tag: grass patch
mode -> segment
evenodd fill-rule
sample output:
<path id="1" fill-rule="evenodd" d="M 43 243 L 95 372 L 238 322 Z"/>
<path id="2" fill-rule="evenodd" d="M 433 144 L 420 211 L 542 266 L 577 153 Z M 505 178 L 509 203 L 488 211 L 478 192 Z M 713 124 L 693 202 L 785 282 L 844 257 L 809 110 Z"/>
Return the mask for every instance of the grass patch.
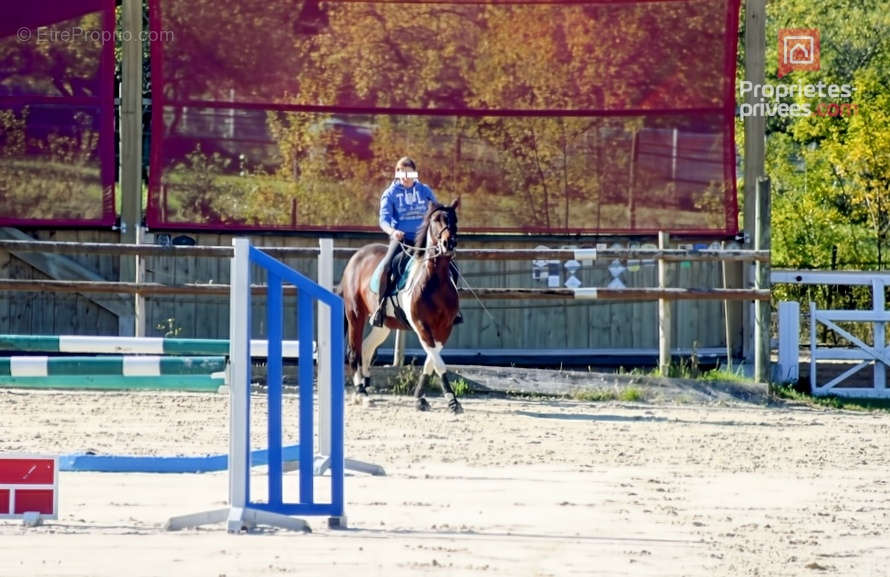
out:
<path id="1" fill-rule="evenodd" d="M 612 389 L 596 389 L 574 390 L 569 395 L 571 399 L 588 402 L 604 402 L 611 401 L 634 402 L 641 402 L 646 401 L 647 397 L 645 391 L 641 388 L 632 386 L 621 388 L 616 387 Z"/>
<path id="2" fill-rule="evenodd" d="M 719 382 L 741 384 L 749 384 L 754 382 L 753 380 L 747 377 L 737 370 L 716 368 L 702 374 L 699 378 L 699 380 L 710 382 Z"/>
<path id="3" fill-rule="evenodd" d="M 397 372 L 388 382 L 391 388 L 392 394 L 399 395 L 404 395 L 413 394 L 420 376 L 420 371 L 412 365 L 402 365 Z"/>
<path id="4" fill-rule="evenodd" d="M 890 411 L 890 399 L 864 399 L 833 396 L 818 397 L 796 390 L 793 385 L 771 385 L 770 390 L 771 395 L 777 399 L 790 400 L 816 406 L 834 409 L 856 411 Z"/>
<path id="5" fill-rule="evenodd" d="M 673 363 L 665 376 L 658 368 L 644 369 L 637 368 L 630 370 L 621 367 L 616 374 L 627 376 L 656 377 L 679 378 L 714 383 L 718 382 L 740 384 L 751 384 L 755 382 L 741 373 L 740 369 L 717 368 L 705 371 L 700 369 L 697 363 L 682 360 L 678 363 Z"/>
<path id="6" fill-rule="evenodd" d="M 421 375 L 421 370 L 413 365 L 403 365 L 398 370 L 387 382 L 391 390 L 391 393 L 397 395 L 413 395 L 416 387 Z M 461 376 L 458 376 L 449 380 L 457 398 L 471 394 L 472 388 L 471 384 Z M 427 388 L 441 382 L 438 376 L 433 373 L 427 383 Z"/>
<path id="7" fill-rule="evenodd" d="M 470 383 L 466 381 L 463 377 L 459 376 L 458 377 L 450 381 L 456 397 L 462 397 L 468 395 L 471 391 L 471 387 Z"/>

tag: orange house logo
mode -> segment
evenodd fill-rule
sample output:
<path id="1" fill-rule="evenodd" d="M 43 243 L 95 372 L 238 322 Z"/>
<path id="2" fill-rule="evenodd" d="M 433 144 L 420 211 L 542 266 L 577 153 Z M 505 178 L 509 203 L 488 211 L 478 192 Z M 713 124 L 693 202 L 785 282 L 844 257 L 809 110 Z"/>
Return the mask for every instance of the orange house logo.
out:
<path id="1" fill-rule="evenodd" d="M 820 39 L 818 29 L 780 29 L 778 33 L 778 77 L 782 77 L 794 70 L 819 70 L 820 66 Z"/>

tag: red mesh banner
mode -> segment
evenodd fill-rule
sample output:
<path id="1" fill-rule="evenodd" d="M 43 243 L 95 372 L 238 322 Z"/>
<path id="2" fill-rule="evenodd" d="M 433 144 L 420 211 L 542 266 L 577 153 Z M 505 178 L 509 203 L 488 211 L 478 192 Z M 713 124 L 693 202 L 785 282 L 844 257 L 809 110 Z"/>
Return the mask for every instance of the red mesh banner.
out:
<path id="1" fill-rule="evenodd" d="M 114 192 L 114 123 L 113 96 L 114 68 L 114 0 L 1 0 L 3 18 L 0 22 L 0 225 L 112 226 L 115 219 Z"/>
<path id="2" fill-rule="evenodd" d="M 663 230 L 679 233 L 724 235 L 737 232 L 733 119 L 738 0 L 672 0 L 659 2 L 359 1 L 270 0 L 218 3 L 207 0 L 150 0 L 153 35 L 167 40 L 152 43 L 153 115 L 148 225 L 159 228 L 375 230 L 379 195 L 390 181 L 395 160 L 406 154 L 416 159 L 421 178 L 443 202 L 462 195 L 461 230 L 496 232 L 587 233 L 646 233 Z"/>

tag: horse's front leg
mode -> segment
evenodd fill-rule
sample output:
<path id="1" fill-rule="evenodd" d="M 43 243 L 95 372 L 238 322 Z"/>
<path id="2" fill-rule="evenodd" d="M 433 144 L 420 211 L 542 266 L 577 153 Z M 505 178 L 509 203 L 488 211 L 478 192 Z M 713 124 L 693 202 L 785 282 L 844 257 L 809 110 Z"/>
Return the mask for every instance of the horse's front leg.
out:
<path id="1" fill-rule="evenodd" d="M 427 353 L 427 359 L 424 365 L 424 369 L 415 391 L 416 407 L 420 410 L 426 410 L 430 407 L 423 397 L 422 389 L 431 372 L 435 372 L 442 381 L 443 391 L 448 401 L 449 409 L 455 414 L 459 414 L 463 412 L 463 408 L 457 399 L 453 389 L 447 377 L 447 368 L 441 356 L 442 346 L 437 342 L 435 347 L 430 347 L 423 343 L 423 347 Z M 425 403 L 425 407 L 420 406 Z"/>
<path id="2" fill-rule="evenodd" d="M 448 401 L 449 409 L 455 414 L 460 414 L 464 412 L 462 406 L 457 399 L 454 391 L 448 379 L 446 372 L 443 372 L 439 375 L 442 382 L 443 391 Z"/>
<path id="3" fill-rule="evenodd" d="M 421 374 L 414 392 L 416 410 L 425 411 L 429 410 L 430 406 L 424 395 L 423 391 L 429 379 L 429 377 L 433 372 L 433 363 L 430 355 L 427 355 Z"/>

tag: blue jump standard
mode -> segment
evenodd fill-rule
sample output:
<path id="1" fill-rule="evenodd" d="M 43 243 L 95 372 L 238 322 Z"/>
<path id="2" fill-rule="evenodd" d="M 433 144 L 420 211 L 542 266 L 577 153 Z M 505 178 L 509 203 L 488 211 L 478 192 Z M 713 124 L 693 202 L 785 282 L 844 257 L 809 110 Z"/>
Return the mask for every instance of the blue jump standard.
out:
<path id="1" fill-rule="evenodd" d="M 134 473 L 200 473 L 226 470 L 228 466 L 228 454 L 193 457 L 182 456 L 172 457 L 134 456 L 99 455 L 79 453 L 59 457 L 59 471 Z M 282 462 L 299 462 L 299 445 L 290 445 L 282 447 Z M 269 451 L 264 449 L 252 451 L 250 461 L 253 466 L 268 465 Z"/>

